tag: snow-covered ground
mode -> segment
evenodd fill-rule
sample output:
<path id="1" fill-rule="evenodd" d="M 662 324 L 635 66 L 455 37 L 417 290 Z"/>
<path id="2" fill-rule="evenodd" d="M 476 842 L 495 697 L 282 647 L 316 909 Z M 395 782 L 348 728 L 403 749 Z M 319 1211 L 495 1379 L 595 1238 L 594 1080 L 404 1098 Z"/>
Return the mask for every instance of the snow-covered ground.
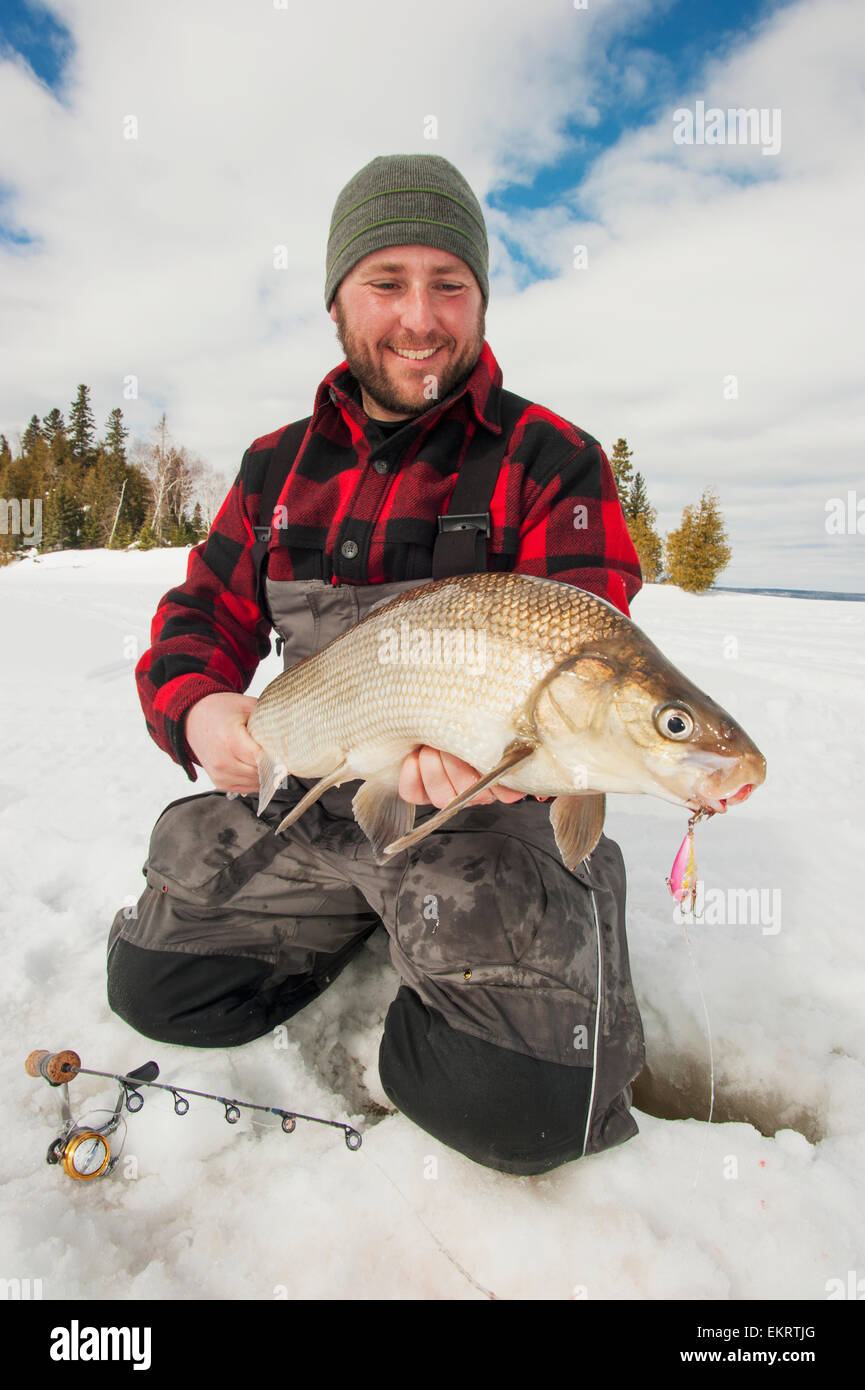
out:
<path id="1" fill-rule="evenodd" d="M 634 1105 L 641 1133 L 623 1146 L 533 1178 L 502 1176 L 446 1149 L 389 1107 L 375 1065 L 384 1015 L 398 984 L 380 932 L 323 998 L 292 1020 L 284 1036 L 212 1053 L 142 1039 L 107 1009 L 104 942 L 115 911 L 139 897 L 150 829 L 166 802 L 210 785 L 203 774 L 195 786 L 147 737 L 132 676 L 158 597 L 185 576 L 186 551 L 60 553 L 0 570 L 3 757 L 0 766 L 0 900 L 4 1085 L 0 1277 L 42 1279 L 43 1298 L 478 1298 L 486 1288 L 501 1298 L 826 1299 L 828 1280 L 865 1276 L 865 1025 L 865 938 L 857 882 L 862 851 L 861 778 L 865 605 L 646 588 L 634 602 L 633 617 L 668 655 L 742 723 L 768 758 L 768 782 L 745 804 L 697 829 L 698 858 L 705 889 L 703 921 L 677 923 L 664 881 L 685 828 L 683 812 L 654 799 L 610 796 L 606 830 L 623 848 L 629 871 L 629 942 L 649 1057 Z M 338 1130 L 300 1123 L 292 1136 L 244 1116 L 231 1128 L 214 1103 L 199 1101 L 182 1120 L 166 1094 L 148 1090 L 143 1113 L 129 1117 L 124 1159 L 109 1179 L 77 1184 L 43 1161 L 58 1127 L 57 1095 L 24 1075 L 23 1059 L 35 1047 L 75 1048 L 87 1067 L 123 1071 L 155 1057 L 164 1081 L 352 1122 L 365 1133 L 361 1151 L 349 1153 Z M 69 1089 L 79 1113 L 114 1100 L 115 1087 L 81 1076 Z M 710 1069 L 703 990 L 715 1063 L 715 1123 L 707 1126 Z M 257 694 L 280 667 L 273 654 L 260 668 L 250 693 Z"/>

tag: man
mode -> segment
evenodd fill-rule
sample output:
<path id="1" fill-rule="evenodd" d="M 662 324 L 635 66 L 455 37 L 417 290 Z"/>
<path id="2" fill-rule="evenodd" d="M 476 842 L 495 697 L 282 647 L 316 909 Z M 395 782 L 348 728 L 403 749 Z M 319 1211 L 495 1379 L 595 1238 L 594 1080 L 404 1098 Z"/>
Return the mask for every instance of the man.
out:
<path id="1" fill-rule="evenodd" d="M 632 1137 L 630 1084 L 643 1064 L 643 1033 L 630 979 L 624 921 L 624 868 L 618 847 L 605 837 L 574 874 L 562 866 L 545 806 L 501 786 L 491 787 L 415 850 L 379 867 L 351 812 L 352 785 L 331 789 L 282 837 L 273 829 L 314 781 L 291 777 L 258 820 L 256 746 L 245 725 L 255 700 L 243 695 L 276 627 L 289 666 L 313 653 L 389 596 L 443 575 L 487 568 L 547 576 L 600 593 L 625 611 L 641 580 L 608 463 L 597 441 L 550 411 L 501 389 L 501 373 L 484 336 L 488 250 L 482 210 L 460 172 L 438 155 L 400 155 L 375 158 L 349 182 L 336 200 L 328 244 L 325 298 L 347 358 L 318 387 L 312 417 L 254 441 L 206 542 L 192 550 L 186 582 L 160 600 L 150 646 L 135 672 L 149 731 L 194 781 L 197 761 L 219 790 L 172 802 L 155 825 L 145 872 L 148 884 L 135 913 L 118 912 L 109 938 L 109 1000 L 117 1013 L 152 1038 L 197 1046 L 232 1046 L 262 1035 L 316 998 L 381 922 L 402 982 L 387 1015 L 379 1059 L 382 1086 L 397 1108 L 445 1144 L 500 1172 L 537 1173 Z M 444 751 L 422 747 L 404 761 L 399 792 L 430 815 L 477 779 L 477 771 Z"/>

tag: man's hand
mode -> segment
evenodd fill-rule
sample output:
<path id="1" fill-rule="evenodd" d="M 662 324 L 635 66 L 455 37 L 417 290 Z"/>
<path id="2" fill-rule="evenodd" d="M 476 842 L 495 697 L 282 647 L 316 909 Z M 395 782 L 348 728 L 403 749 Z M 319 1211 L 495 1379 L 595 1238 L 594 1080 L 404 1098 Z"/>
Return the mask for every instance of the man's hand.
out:
<path id="1" fill-rule="evenodd" d="M 424 745 L 408 756 L 402 765 L 398 787 L 400 796 L 409 803 L 417 805 L 431 803 L 440 809 L 455 797 L 479 780 L 482 774 L 466 762 L 453 755 Z M 499 783 L 487 788 L 472 799 L 471 805 L 489 804 L 495 801 L 511 803 L 523 798 L 524 794 L 505 787 Z"/>
<path id="2" fill-rule="evenodd" d="M 191 706 L 184 718 L 184 734 L 195 758 L 207 773 L 218 790 L 249 794 L 259 792 L 259 779 L 255 759 L 260 747 L 246 730 L 246 722 L 257 702 L 256 698 L 229 692 L 218 692 L 204 697 Z"/>

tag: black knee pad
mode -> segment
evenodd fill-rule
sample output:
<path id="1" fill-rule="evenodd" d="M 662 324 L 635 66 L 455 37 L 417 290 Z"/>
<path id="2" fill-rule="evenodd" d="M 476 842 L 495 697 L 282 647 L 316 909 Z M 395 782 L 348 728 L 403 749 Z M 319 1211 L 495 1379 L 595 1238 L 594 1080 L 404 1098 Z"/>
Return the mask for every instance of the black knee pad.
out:
<path id="1" fill-rule="evenodd" d="M 108 1001 L 111 1009 L 144 1036 L 160 1041 L 200 1047 L 237 1046 L 261 1036 L 297 1013 L 331 985 L 378 925 L 376 921 L 335 953 L 315 953 L 313 970 L 308 974 L 289 976 L 271 986 L 272 964 L 248 957 L 149 950 L 117 938 L 108 953 Z"/>
<path id="2" fill-rule="evenodd" d="M 248 958 L 149 950 L 119 939 L 113 943 L 108 956 L 108 1001 L 111 1008 L 135 1030 L 157 1041 L 203 1047 L 240 1045 L 261 1035 L 287 1016 L 284 1012 L 274 1019 L 261 992 L 272 969 L 268 964 Z M 318 994 L 318 987 L 306 980 L 306 994 L 293 1011 Z"/>
<path id="3" fill-rule="evenodd" d="M 537 1060 L 493 1045 L 451 1028 L 440 1013 L 426 1007 L 412 989 L 402 985 L 388 1012 L 379 1055 L 380 1078 L 385 1092 L 398 1109 L 436 1139 L 483 1165 L 507 1173 L 523 1175 L 543 1173 L 582 1156 L 592 1085 L 593 1070 Z"/>

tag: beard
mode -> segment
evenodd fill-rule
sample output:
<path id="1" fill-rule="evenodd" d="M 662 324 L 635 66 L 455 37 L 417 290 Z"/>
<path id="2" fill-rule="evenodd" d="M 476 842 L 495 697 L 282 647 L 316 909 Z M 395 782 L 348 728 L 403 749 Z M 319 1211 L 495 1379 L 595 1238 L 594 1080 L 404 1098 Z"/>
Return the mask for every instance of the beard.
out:
<path id="1" fill-rule="evenodd" d="M 474 333 L 458 356 L 453 358 L 437 378 L 437 388 L 434 396 L 428 400 L 423 394 L 429 379 L 418 374 L 418 381 L 413 391 L 403 390 L 392 380 L 384 362 L 380 362 L 369 347 L 351 330 L 337 295 L 335 299 L 337 334 L 351 372 L 372 402 L 386 410 L 399 415 L 417 416 L 433 408 L 467 378 L 476 364 L 482 350 L 485 333 L 485 305 L 481 303 Z M 424 345 L 412 345 L 413 350 L 424 350 Z M 444 345 L 452 347 L 454 339 L 448 339 Z M 386 345 L 382 352 L 389 352 Z"/>

